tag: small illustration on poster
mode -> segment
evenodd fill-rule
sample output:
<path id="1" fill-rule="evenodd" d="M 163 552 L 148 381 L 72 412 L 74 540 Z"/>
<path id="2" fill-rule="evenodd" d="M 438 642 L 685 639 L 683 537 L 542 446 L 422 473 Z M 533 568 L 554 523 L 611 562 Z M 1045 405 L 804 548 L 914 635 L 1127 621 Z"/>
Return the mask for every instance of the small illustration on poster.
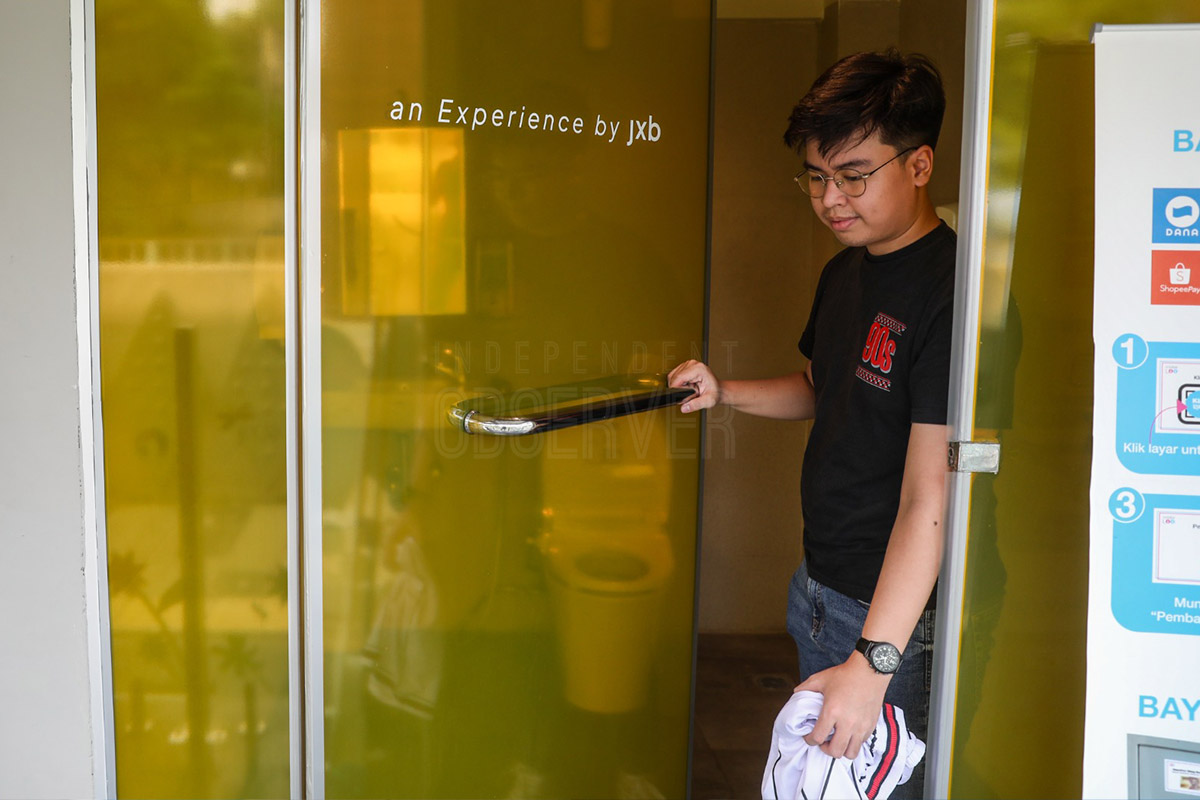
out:
<path id="1" fill-rule="evenodd" d="M 1118 366 L 1115 443 L 1118 460 L 1129 470 L 1143 474 L 1176 475 L 1195 474 L 1200 466 L 1200 344 L 1175 342 L 1147 342 L 1136 334 L 1126 333 L 1116 338 L 1111 353 Z"/>
<path id="2" fill-rule="evenodd" d="M 1169 792 L 1200 797 L 1200 764 L 1166 759 L 1164 763 L 1165 780 L 1164 785 Z"/>
<path id="3" fill-rule="evenodd" d="M 1192 510 L 1168 509 L 1158 509 L 1154 529 L 1154 582 L 1200 586 L 1200 512 Z"/>
<path id="4" fill-rule="evenodd" d="M 1158 407 L 1166 410 L 1156 417 L 1156 432 L 1200 434 L 1200 360 L 1182 359 L 1160 359 L 1158 363 Z"/>
<path id="5" fill-rule="evenodd" d="M 1108 509 L 1112 517 L 1112 614 L 1122 627 L 1137 632 L 1200 635 L 1200 498 L 1190 496 L 1145 494 L 1131 487 L 1124 487 L 1112 493 Z"/>

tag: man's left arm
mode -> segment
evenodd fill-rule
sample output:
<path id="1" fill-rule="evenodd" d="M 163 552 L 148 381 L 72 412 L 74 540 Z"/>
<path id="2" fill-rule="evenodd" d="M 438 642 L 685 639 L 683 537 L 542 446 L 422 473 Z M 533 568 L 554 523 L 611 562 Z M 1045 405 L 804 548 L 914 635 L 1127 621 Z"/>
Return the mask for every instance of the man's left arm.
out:
<path id="1" fill-rule="evenodd" d="M 861 635 L 870 640 L 891 642 L 903 650 L 924 610 L 939 573 L 943 549 L 943 519 L 948 429 L 943 425 L 913 423 L 911 429 L 904 470 L 899 507 L 879 579 Z M 845 663 L 815 674 L 797 688 L 824 694 L 823 710 L 812 732 L 804 738 L 831 756 L 856 757 L 863 741 L 875 727 L 891 676 L 874 672 L 863 654 L 855 651 Z"/>

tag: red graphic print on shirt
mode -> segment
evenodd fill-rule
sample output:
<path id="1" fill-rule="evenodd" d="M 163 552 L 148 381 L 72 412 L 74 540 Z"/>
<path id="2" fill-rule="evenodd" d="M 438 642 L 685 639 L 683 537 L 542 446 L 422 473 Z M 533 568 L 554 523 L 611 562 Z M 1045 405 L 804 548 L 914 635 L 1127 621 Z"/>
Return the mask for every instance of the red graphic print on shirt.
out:
<path id="1" fill-rule="evenodd" d="M 907 326 L 903 323 L 884 313 L 878 313 L 872 325 L 861 358 L 863 364 L 868 365 L 885 375 L 891 372 L 892 366 L 892 358 L 896 351 L 896 338 L 903 334 Z M 890 391 L 891 381 L 861 366 L 856 369 L 856 375 L 869 384 L 886 391 Z"/>

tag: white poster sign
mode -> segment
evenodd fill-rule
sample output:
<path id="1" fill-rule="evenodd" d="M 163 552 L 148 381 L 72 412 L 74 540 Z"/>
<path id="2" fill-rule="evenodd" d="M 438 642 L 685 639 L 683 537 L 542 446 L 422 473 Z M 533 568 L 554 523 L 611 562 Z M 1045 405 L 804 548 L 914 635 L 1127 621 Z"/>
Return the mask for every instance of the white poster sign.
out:
<path id="1" fill-rule="evenodd" d="M 1200 26 L 1099 28 L 1095 36 L 1096 126 L 1094 355 L 1095 359 L 1087 682 L 1083 796 L 1087 798 L 1188 797 L 1200 792 L 1200 706 L 1200 101 L 1194 85 L 1200 73 Z"/>

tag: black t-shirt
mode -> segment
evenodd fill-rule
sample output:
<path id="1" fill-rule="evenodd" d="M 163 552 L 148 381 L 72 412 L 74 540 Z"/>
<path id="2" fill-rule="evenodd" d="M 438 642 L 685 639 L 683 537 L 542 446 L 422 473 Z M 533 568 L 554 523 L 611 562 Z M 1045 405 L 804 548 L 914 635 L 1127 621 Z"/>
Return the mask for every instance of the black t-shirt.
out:
<path id="1" fill-rule="evenodd" d="M 810 577 L 842 593 L 869 603 L 876 585 L 897 511 L 911 423 L 945 424 L 947 412 L 956 245 L 956 234 L 944 223 L 915 243 L 883 256 L 872 256 L 862 247 L 845 249 L 828 262 L 820 277 L 810 318 L 798 346 L 810 360 L 816 396 L 815 420 L 804 457 L 801 482 L 805 556 Z"/>

